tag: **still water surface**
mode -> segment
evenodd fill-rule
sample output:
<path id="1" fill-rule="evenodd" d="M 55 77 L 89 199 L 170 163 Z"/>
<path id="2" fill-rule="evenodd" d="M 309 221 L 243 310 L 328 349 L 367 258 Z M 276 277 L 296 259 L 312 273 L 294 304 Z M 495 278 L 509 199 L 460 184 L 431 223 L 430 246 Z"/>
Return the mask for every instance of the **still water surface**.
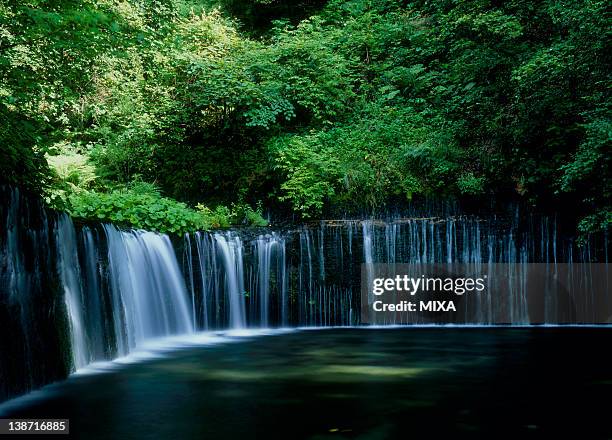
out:
<path id="1" fill-rule="evenodd" d="M 3 417 L 70 418 L 72 437 L 87 439 L 218 439 L 277 438 L 287 439 L 486 438 L 612 438 L 612 365 L 609 354 L 612 346 L 612 328 L 438 328 L 354 329 L 301 330 L 272 336 L 241 338 L 238 342 L 173 351 L 162 358 L 123 366 L 103 374 L 77 375 L 40 393 L 41 397 L 4 411 Z"/>

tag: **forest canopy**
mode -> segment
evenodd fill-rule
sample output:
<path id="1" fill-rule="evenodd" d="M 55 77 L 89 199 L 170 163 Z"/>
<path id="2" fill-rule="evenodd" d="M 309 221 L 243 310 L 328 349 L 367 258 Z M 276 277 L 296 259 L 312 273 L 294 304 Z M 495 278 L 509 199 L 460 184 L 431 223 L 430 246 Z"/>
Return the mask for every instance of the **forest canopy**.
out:
<path id="1" fill-rule="evenodd" d="M 67 210 L 77 217 L 95 218 L 172 232 L 236 222 L 262 224 L 262 206 L 312 219 L 326 212 L 361 212 L 406 203 L 414 197 L 495 198 L 520 201 L 540 209 L 569 205 L 585 231 L 606 227 L 612 219 L 610 166 L 612 138 L 611 47 L 612 20 L 608 2 L 593 0 L 504 1 L 468 0 L 415 1 L 379 0 L 322 1 L 310 0 L 4 0 L 0 6 L 0 179 L 41 193 L 50 205 Z"/>

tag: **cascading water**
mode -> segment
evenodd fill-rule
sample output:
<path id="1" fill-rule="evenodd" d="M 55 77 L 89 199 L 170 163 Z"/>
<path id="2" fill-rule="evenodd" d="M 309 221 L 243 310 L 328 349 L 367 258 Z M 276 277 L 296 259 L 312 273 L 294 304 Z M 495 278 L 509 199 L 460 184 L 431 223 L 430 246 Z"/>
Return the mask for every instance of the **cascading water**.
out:
<path id="1" fill-rule="evenodd" d="M 185 254 L 186 256 L 187 272 L 189 276 L 189 283 L 191 298 L 191 308 L 192 322 L 196 327 L 197 323 L 195 300 L 195 292 L 193 264 L 193 260 L 191 250 L 191 239 L 189 234 L 185 234 L 186 246 L 186 250 Z"/>
<path id="2" fill-rule="evenodd" d="M 48 214 L 38 203 L 30 203 L 15 189 L 0 188 L 5 203 L 0 208 L 5 228 L 0 229 L 0 319 L 11 338 L 0 351 L 0 374 L 13 384 L 10 389 L 0 382 L 0 399 L 47 383 L 91 362 L 125 355 L 151 338 L 211 329 L 257 327 L 359 325 L 361 267 L 364 263 L 366 278 L 372 276 L 371 268 L 378 263 L 467 263 L 476 270 L 508 262 L 506 275 L 513 287 L 501 296 L 486 295 L 474 303 L 463 302 L 462 322 L 473 324 L 495 323 L 495 316 L 509 316 L 508 323 L 602 322 L 601 302 L 589 295 L 569 298 L 574 314 L 568 314 L 565 303 L 544 286 L 547 296 L 541 309 L 535 309 L 527 294 L 524 264 L 542 262 L 552 278 L 561 263 L 607 261 L 607 234 L 590 238 L 583 247 L 561 236 L 556 221 L 544 218 L 518 224 L 518 215 L 504 219 L 461 216 L 437 218 L 397 218 L 389 221 L 359 220 L 329 221 L 288 231 L 197 232 L 173 243 L 167 235 L 141 231 L 122 231 L 111 225 L 75 226 L 66 215 Z M 175 249 L 184 257 L 182 267 L 177 261 Z M 65 353 L 71 353 L 70 365 L 65 364 Z M 45 371 L 33 367 L 46 362 Z"/>
<path id="3" fill-rule="evenodd" d="M 91 359 L 105 359 L 111 356 L 110 332 L 109 324 L 105 318 L 104 311 L 108 308 L 107 299 L 102 288 L 101 258 L 96 240 L 97 231 L 93 230 L 88 227 L 84 227 L 81 232 L 83 249 L 81 264 L 81 280 L 82 286 L 81 290 L 84 298 L 84 306 L 87 313 L 84 317 L 84 321 L 86 329 L 86 333 L 89 349 Z"/>
<path id="4" fill-rule="evenodd" d="M 222 258 L 222 263 L 225 273 L 225 284 L 229 302 L 229 327 L 233 329 L 238 329 L 246 327 L 246 323 L 244 295 L 245 291 L 244 284 L 243 259 L 243 245 L 241 239 L 236 235 L 230 232 L 226 234 L 215 234 L 214 237 L 217 248 Z"/>
<path id="5" fill-rule="evenodd" d="M 365 280 L 366 278 L 367 285 L 371 285 L 373 278 L 373 255 L 374 251 L 373 249 L 372 230 L 373 226 L 371 221 L 363 221 L 362 224 L 363 250 L 364 256 L 364 262 L 366 275 Z M 372 304 L 371 300 L 371 296 L 369 296 L 369 309 L 371 309 Z M 388 236 L 385 238 L 389 238 Z"/>
<path id="6" fill-rule="evenodd" d="M 280 235 L 275 233 L 258 236 L 253 243 L 256 262 L 255 271 L 256 275 L 251 290 L 257 292 L 257 300 L 252 302 L 259 308 L 259 325 L 264 328 L 269 326 L 270 322 L 270 306 L 271 296 L 275 294 L 276 298 L 280 304 L 279 308 L 280 314 L 280 322 L 286 325 L 287 303 L 286 280 L 285 271 L 286 267 L 285 252 L 285 241 Z M 272 281 L 273 276 L 276 282 L 276 289 L 273 288 Z"/>
<path id="7" fill-rule="evenodd" d="M 57 267 L 52 256 L 56 247 L 53 221 L 38 201 L 27 196 L 17 189 L 0 185 L 0 401 L 12 396 L 20 394 L 66 376 L 69 366 L 62 362 L 56 361 L 58 356 L 49 358 L 48 353 L 69 353 L 70 347 L 65 346 L 67 337 L 65 330 L 68 326 L 65 313 L 64 292 L 59 286 Z"/>
<path id="8" fill-rule="evenodd" d="M 73 364 L 76 369 L 82 368 L 93 360 L 89 348 L 84 320 L 85 308 L 81 282 L 81 276 L 78 258 L 76 233 L 71 220 L 66 214 L 61 214 L 56 231 L 58 247 L 58 263 L 62 285 L 65 293 L 64 297 L 70 325 L 70 330 Z"/>
<path id="9" fill-rule="evenodd" d="M 111 225 L 104 225 L 108 246 L 109 275 L 114 301 L 113 311 L 115 326 L 115 335 L 118 341 L 118 353 L 125 354 L 148 339 L 175 334 L 193 333 L 194 324 L 187 300 L 188 297 L 183 277 L 178 265 L 172 244 L 167 236 L 143 231 L 123 232 Z"/>
<path id="10" fill-rule="evenodd" d="M 209 235 L 196 232 L 195 237 L 197 252 L 197 256 L 201 285 L 201 292 L 209 292 L 209 295 L 203 295 L 204 299 L 201 302 L 202 328 L 207 331 L 210 321 L 219 322 L 220 318 L 219 313 L 220 308 L 219 306 L 220 302 L 218 283 L 216 283 L 216 274 L 218 274 L 216 260 L 212 251 L 211 240 Z M 188 252 L 191 256 L 192 251 L 191 246 L 191 240 L 188 243 Z M 214 310 L 214 315 L 209 317 L 209 310 Z M 195 302 L 195 290 L 194 292 L 194 304 Z M 193 279 L 193 273 L 190 278 Z"/>
<path id="11" fill-rule="evenodd" d="M 257 263 L 258 267 L 257 286 L 257 291 L 260 307 L 260 325 L 263 327 L 267 327 L 268 323 L 270 296 L 270 271 L 272 248 L 276 241 L 268 240 L 261 235 L 256 241 Z"/>

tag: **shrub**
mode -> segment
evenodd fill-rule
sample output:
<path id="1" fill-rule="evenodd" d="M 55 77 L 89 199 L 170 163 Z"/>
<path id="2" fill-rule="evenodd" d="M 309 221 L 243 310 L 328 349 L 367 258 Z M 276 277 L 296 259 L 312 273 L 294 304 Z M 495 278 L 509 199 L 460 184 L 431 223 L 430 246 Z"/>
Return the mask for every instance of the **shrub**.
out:
<path id="1" fill-rule="evenodd" d="M 110 222 L 123 226 L 166 233 L 182 234 L 199 230 L 207 230 L 215 228 L 227 228 L 233 225 L 266 226 L 267 222 L 261 215 L 260 209 L 254 210 L 246 204 L 234 205 L 231 209 L 224 206 L 218 206 L 213 210 L 199 203 L 195 210 L 181 202 L 161 196 L 156 188 L 150 184 L 138 182 L 125 189 L 119 189 L 107 193 L 82 191 L 73 193 L 68 198 L 68 210 L 71 216 L 88 221 Z"/>
<path id="2" fill-rule="evenodd" d="M 74 217 L 92 221 L 111 222 L 119 225 L 167 233 L 173 233 L 180 234 L 191 231 L 207 229 L 211 226 L 203 215 L 184 204 L 170 199 L 149 193 L 141 193 L 131 190 L 116 190 L 109 193 L 88 192 L 74 193 L 69 197 L 70 206 L 69 213 Z"/>

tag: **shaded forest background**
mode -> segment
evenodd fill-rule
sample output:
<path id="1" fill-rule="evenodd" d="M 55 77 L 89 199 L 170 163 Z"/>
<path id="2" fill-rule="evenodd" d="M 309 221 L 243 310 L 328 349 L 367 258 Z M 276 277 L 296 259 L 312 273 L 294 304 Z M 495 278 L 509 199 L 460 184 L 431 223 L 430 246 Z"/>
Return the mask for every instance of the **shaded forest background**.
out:
<path id="1" fill-rule="evenodd" d="M 386 0 L 84 0 L 4 0 L 0 4 L 0 179 L 43 195 L 48 204 L 82 218 L 103 220 L 170 232 L 224 226 L 234 223 L 265 224 L 260 212 L 267 208 L 309 219 L 331 212 L 361 212 L 405 204 L 418 197 L 517 200 L 539 210 L 564 210 L 574 216 L 581 231 L 603 229 L 611 222 L 612 75 L 612 19 L 608 2 L 595 0 L 499 1 L 474 0 L 408 1 Z"/>

